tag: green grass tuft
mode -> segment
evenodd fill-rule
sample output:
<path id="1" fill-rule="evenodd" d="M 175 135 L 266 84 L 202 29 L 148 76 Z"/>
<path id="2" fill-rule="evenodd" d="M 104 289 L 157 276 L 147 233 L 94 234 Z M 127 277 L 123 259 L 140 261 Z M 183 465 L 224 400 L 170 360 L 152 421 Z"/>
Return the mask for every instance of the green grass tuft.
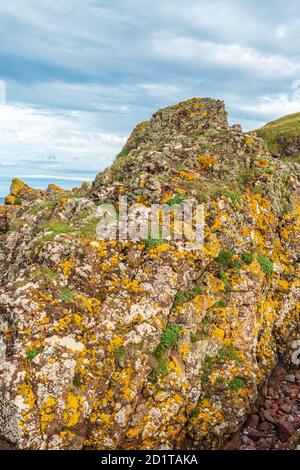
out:
<path id="1" fill-rule="evenodd" d="M 37 349 L 32 349 L 32 350 L 28 352 L 26 356 L 28 358 L 26 359 L 30 361 L 33 360 L 36 356 L 37 358 L 37 355 L 41 353 L 41 350 Z"/>
<path id="2" fill-rule="evenodd" d="M 176 195 L 167 201 L 166 202 L 169 206 L 178 205 L 179 205 L 185 200 L 185 196 L 178 194 Z"/>
<path id="3" fill-rule="evenodd" d="M 61 300 L 64 302 L 71 302 L 73 299 L 73 292 L 68 288 L 64 288 L 61 295 Z"/>
<path id="4" fill-rule="evenodd" d="M 258 254 L 257 258 L 263 270 L 267 276 L 271 276 L 273 272 L 273 264 L 271 260 L 265 256 L 261 254 Z"/>
<path id="5" fill-rule="evenodd" d="M 175 308 L 193 300 L 197 296 L 202 294 L 202 291 L 200 287 L 196 286 L 195 288 L 190 291 L 180 291 L 176 294 L 173 306 L 173 308 Z"/>
<path id="6" fill-rule="evenodd" d="M 240 389 L 245 387 L 245 383 L 242 379 L 238 378 L 234 378 L 234 379 L 230 381 L 229 386 L 230 389 L 234 391 L 238 391 Z"/>

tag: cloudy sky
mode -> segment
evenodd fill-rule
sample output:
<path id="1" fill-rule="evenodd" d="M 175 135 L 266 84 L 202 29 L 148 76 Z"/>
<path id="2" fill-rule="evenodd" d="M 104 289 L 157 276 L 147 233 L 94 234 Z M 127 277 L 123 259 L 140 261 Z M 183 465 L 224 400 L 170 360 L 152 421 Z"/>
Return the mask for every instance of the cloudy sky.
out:
<path id="1" fill-rule="evenodd" d="M 10 176 L 33 177 L 42 181 L 47 177 L 64 185 L 74 180 L 92 179 L 97 172 L 110 164 L 136 123 L 149 117 L 159 108 L 195 96 L 210 96 L 225 100 L 231 123 L 240 122 L 245 130 L 254 129 L 268 121 L 285 114 L 300 111 L 300 63 L 300 5 L 298 0 L 230 0 L 226 1 L 205 0 L 18 0 L 0 0 L 0 79 L 6 84 L 6 105 L 2 104 L 4 90 L 0 83 L 0 196 L 6 193 Z"/>

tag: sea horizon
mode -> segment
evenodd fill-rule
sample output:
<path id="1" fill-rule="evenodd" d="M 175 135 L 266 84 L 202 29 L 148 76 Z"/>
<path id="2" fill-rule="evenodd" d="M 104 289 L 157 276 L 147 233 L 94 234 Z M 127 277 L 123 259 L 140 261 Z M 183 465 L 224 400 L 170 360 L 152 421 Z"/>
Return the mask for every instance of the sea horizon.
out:
<path id="1" fill-rule="evenodd" d="M 27 184 L 31 187 L 35 189 L 39 189 L 43 190 L 47 188 L 49 184 L 54 184 L 65 190 L 70 190 L 76 187 L 81 187 L 82 183 L 86 181 L 91 183 L 94 179 L 90 177 L 85 178 L 83 177 L 63 177 L 38 175 L 36 176 L 31 176 L 17 177 L 22 181 Z M 4 204 L 5 197 L 10 193 L 10 188 L 13 177 L 9 176 L 0 176 L 0 205 Z"/>

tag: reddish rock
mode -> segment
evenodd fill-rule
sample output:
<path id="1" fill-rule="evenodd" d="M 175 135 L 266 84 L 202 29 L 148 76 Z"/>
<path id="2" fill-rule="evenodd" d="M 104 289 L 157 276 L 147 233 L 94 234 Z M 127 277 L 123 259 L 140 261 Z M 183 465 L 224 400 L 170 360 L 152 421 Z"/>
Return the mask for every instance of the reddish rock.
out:
<path id="1" fill-rule="evenodd" d="M 286 442 L 294 433 L 295 431 L 294 426 L 290 423 L 286 421 L 280 420 L 276 422 L 276 426 L 279 438 L 282 443 Z"/>
<path id="2" fill-rule="evenodd" d="M 258 426 L 258 430 L 263 431 L 267 431 L 265 432 L 269 431 L 270 427 L 270 425 L 267 421 L 263 421 L 265 422 L 259 424 Z"/>
<path id="3" fill-rule="evenodd" d="M 281 404 L 280 407 L 280 409 L 286 413 L 290 413 L 292 408 L 292 406 L 287 404 Z"/>
<path id="4" fill-rule="evenodd" d="M 262 449 L 268 449 L 270 445 L 265 438 L 260 438 L 258 442 L 259 447 Z"/>
<path id="5" fill-rule="evenodd" d="M 275 413 L 275 416 L 279 408 L 279 405 L 277 403 L 273 403 L 271 406 L 271 410 L 270 411 L 272 415 L 273 417 Z"/>
<path id="6" fill-rule="evenodd" d="M 275 421 L 274 417 L 269 410 L 263 410 L 262 412 L 265 419 L 270 422 L 273 423 L 275 423 Z"/>
<path id="7" fill-rule="evenodd" d="M 249 427 L 248 428 L 248 435 L 250 438 L 251 439 L 256 442 L 257 441 L 262 437 L 264 436 L 264 433 L 253 428 Z"/>
<path id="8" fill-rule="evenodd" d="M 241 443 L 241 439 L 240 432 L 239 432 L 235 434 L 232 439 L 228 442 L 224 448 L 224 450 L 235 450 L 239 448 L 242 442 Z"/>
<path id="9" fill-rule="evenodd" d="M 258 425 L 259 421 L 259 416 L 256 414 L 254 414 L 250 416 L 248 420 L 248 426 L 254 429 L 256 429 Z"/>

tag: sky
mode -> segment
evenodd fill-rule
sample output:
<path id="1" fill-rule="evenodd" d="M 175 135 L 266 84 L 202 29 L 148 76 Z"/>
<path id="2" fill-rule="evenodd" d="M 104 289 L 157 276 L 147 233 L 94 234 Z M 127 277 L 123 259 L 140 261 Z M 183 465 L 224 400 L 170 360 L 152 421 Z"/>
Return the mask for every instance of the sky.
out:
<path id="1" fill-rule="evenodd" d="M 109 166 L 122 147 L 135 124 L 150 117 L 159 108 L 196 96 L 217 98 L 225 101 L 231 124 L 241 123 L 244 130 L 252 130 L 282 115 L 300 111 L 300 4 L 298 0 L 229 0 L 221 1 L 209 0 L 25 0 L 0 0 L 0 196 L 7 194 L 10 178 L 17 176 L 28 182 L 32 179 L 45 186 L 52 181 L 64 186 L 92 179 L 100 171 Z"/>

